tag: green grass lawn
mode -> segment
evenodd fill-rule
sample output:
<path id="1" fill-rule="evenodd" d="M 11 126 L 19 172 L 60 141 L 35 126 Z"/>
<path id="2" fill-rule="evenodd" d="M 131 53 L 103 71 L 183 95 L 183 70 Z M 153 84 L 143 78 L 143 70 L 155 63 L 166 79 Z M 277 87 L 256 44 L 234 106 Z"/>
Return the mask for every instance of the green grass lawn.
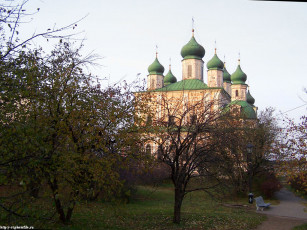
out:
<path id="1" fill-rule="evenodd" d="M 195 192 L 187 195 L 183 203 L 182 212 L 182 222 L 179 226 L 172 223 L 173 207 L 173 188 L 168 185 L 158 187 L 142 186 L 138 187 L 137 193 L 132 198 L 129 204 L 98 202 L 79 203 L 76 207 L 74 211 L 71 224 L 66 226 L 56 221 L 45 221 L 41 220 L 34 223 L 28 220 L 19 221 L 9 225 L 31 225 L 37 228 L 62 229 L 216 229 L 220 230 L 227 229 L 232 230 L 253 229 L 266 218 L 262 215 L 258 214 L 254 212 L 256 206 L 252 205 L 233 207 L 225 206 L 225 204 L 232 204 L 236 203 L 247 204 L 247 198 L 243 200 L 229 201 L 224 201 L 223 204 L 213 200 L 210 196 L 203 192 Z M 6 225 L 1 221 L 1 225 Z"/>
<path id="2" fill-rule="evenodd" d="M 293 230 L 306 230 L 307 228 L 307 224 L 302 224 L 304 225 L 300 225 L 293 228 Z"/>

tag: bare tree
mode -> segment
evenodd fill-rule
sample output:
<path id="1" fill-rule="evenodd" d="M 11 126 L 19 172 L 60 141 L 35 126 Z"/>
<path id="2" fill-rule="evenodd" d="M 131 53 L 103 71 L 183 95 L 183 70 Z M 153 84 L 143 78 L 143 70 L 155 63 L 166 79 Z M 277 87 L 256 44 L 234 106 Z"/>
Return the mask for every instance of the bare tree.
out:
<path id="1" fill-rule="evenodd" d="M 168 96 L 164 93 L 153 96 L 152 100 L 155 103 L 150 105 L 152 113 L 147 115 L 150 118 L 146 121 L 150 123 L 150 128 L 146 134 L 152 138 L 147 142 L 156 147 L 150 151 L 154 152 L 159 160 L 167 164 L 171 170 L 171 178 L 174 186 L 175 192 L 174 214 L 173 223 L 180 223 L 181 219 L 181 210 L 182 202 L 186 194 L 193 191 L 209 189 L 219 184 L 219 174 L 216 166 L 220 164 L 220 154 L 217 152 L 219 143 L 215 133 L 218 128 L 219 121 L 227 114 L 223 112 L 223 101 L 216 99 L 212 99 L 211 95 L 203 93 L 193 100 L 185 100 L 184 93 L 179 96 Z M 211 180 L 204 180 L 208 183 L 195 187 L 188 186 L 191 179 L 196 177 L 211 178 Z"/>
<path id="2" fill-rule="evenodd" d="M 280 175 L 284 176 L 295 190 L 302 192 L 303 194 L 307 194 L 307 117 L 303 115 L 297 123 L 290 119 L 287 119 L 284 121 L 286 126 L 284 130 L 282 130 L 282 134 L 280 139 L 276 146 L 276 150 L 279 154 L 278 158 L 278 166 Z"/>
<path id="3" fill-rule="evenodd" d="M 53 38 L 65 39 L 70 38 L 79 33 L 76 32 L 71 32 L 67 34 L 64 34 L 65 31 L 71 31 L 75 29 L 77 25 L 83 18 L 68 25 L 61 27 L 56 27 L 56 25 L 50 28 L 46 28 L 46 31 L 34 32 L 30 37 L 23 39 L 20 38 L 20 25 L 31 22 L 31 17 L 40 11 L 40 8 L 38 8 L 34 11 L 30 12 L 25 8 L 29 0 L 7 0 L 0 4 L 0 60 L 3 61 L 7 59 L 11 55 L 19 53 L 21 49 L 26 47 L 29 42 L 36 38 L 41 37 L 48 39 Z"/>
<path id="4" fill-rule="evenodd" d="M 264 162 L 276 135 L 276 131 L 272 117 L 271 110 L 264 112 L 260 120 L 254 119 L 246 119 L 237 106 L 226 106 L 229 99 L 225 98 L 217 91 L 206 92 L 202 91 L 192 93 L 183 91 L 174 92 L 152 92 L 142 93 L 137 96 L 148 104 L 148 108 L 145 114 L 139 114 L 144 120 L 143 125 L 147 127 L 144 138 L 146 151 L 155 155 L 157 159 L 170 167 L 172 180 L 175 192 L 174 212 L 173 223 L 181 223 L 181 208 L 184 197 L 190 192 L 200 190 L 208 192 L 213 188 L 218 188 L 222 185 L 230 184 L 238 190 L 246 191 L 248 175 L 254 176 Z M 251 158 L 247 159 L 246 146 L 249 142 L 255 146 Z M 250 160 L 251 165 L 247 164 Z"/>

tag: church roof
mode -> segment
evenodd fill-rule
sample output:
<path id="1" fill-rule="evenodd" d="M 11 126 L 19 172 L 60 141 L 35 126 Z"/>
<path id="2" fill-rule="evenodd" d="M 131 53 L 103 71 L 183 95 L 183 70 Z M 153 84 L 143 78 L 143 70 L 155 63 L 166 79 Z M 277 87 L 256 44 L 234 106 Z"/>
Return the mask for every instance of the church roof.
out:
<path id="1" fill-rule="evenodd" d="M 249 89 L 246 94 L 246 99 L 247 97 L 246 101 L 251 105 L 254 105 L 255 101 L 255 100 L 250 93 Z"/>
<path id="2" fill-rule="evenodd" d="M 240 66 L 240 63 L 239 63 L 236 70 L 231 76 L 231 80 L 233 84 L 245 84 L 245 82 L 247 78 L 246 74 L 243 72 Z"/>
<path id="3" fill-rule="evenodd" d="M 171 83 L 176 83 L 177 81 L 176 77 L 175 77 L 171 71 L 171 69 L 170 69 L 166 76 L 164 78 L 164 85 L 173 84 Z"/>
<path id="4" fill-rule="evenodd" d="M 208 89 L 208 87 L 203 81 L 196 79 L 187 79 L 165 86 L 165 87 L 154 90 L 154 91 L 158 92 L 165 91 L 171 91 L 188 90 L 195 90 Z"/>
<path id="5" fill-rule="evenodd" d="M 241 107 L 240 113 L 240 117 L 248 119 L 257 119 L 257 116 L 253 108 L 248 102 L 239 100 L 236 100 L 229 103 L 227 107 L 229 108 L 233 105 L 237 105 Z"/>
<path id="6" fill-rule="evenodd" d="M 224 69 L 223 76 L 223 81 L 229 83 L 231 83 L 231 76 L 227 70 L 225 66 L 225 65 L 224 63 L 224 67 L 223 71 Z"/>
<path id="7" fill-rule="evenodd" d="M 152 74 L 163 75 L 164 69 L 164 68 L 160 63 L 158 60 L 157 56 L 154 61 L 148 68 L 149 75 L 150 74 Z"/>
<path id="8" fill-rule="evenodd" d="M 216 53 L 215 53 L 212 59 L 208 61 L 207 66 L 207 67 L 209 70 L 212 69 L 220 69 L 222 70 L 224 66 L 224 64 L 218 57 Z"/>
<path id="9" fill-rule="evenodd" d="M 189 42 L 185 45 L 183 47 L 181 50 L 181 56 L 185 59 L 201 59 L 203 58 L 205 54 L 205 50 L 203 46 L 196 42 L 194 35 L 194 30 L 193 33 L 192 37 Z"/>

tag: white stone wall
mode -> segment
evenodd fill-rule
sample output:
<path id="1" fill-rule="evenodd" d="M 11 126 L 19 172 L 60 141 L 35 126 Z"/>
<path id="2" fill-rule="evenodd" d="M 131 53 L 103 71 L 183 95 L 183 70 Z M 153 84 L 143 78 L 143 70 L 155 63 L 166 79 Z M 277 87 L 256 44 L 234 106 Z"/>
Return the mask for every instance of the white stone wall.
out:
<path id="1" fill-rule="evenodd" d="M 202 81 L 203 81 L 203 63 L 205 63 L 201 60 L 195 59 L 185 59 L 187 60 L 182 60 L 182 78 L 183 80 L 188 79 L 198 79 Z M 189 65 L 191 69 L 191 73 L 189 76 Z"/>
<path id="2" fill-rule="evenodd" d="M 241 100 L 246 101 L 246 93 L 247 85 L 243 84 L 242 85 L 240 84 L 233 85 L 235 84 L 231 85 L 231 99 L 232 101 L 237 100 Z M 238 92 L 238 95 L 236 95 L 236 92 Z"/>
<path id="3" fill-rule="evenodd" d="M 207 78 L 208 86 L 211 87 L 223 87 L 223 71 L 221 70 L 208 70 L 207 74 Z"/>
<path id="4" fill-rule="evenodd" d="M 225 82 L 224 81 L 223 86 L 224 90 L 231 96 L 231 83 Z"/>
<path id="5" fill-rule="evenodd" d="M 164 77 L 161 75 L 157 75 L 151 74 L 153 75 L 148 75 L 147 80 L 147 89 L 149 90 L 153 90 L 158 88 L 162 88 L 163 86 L 163 81 Z"/>

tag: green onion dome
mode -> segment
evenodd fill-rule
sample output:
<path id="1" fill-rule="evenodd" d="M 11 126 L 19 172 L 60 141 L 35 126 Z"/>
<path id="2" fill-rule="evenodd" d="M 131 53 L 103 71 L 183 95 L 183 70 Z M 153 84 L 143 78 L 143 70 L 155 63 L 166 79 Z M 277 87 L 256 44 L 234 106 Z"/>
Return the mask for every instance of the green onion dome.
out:
<path id="1" fill-rule="evenodd" d="M 246 78 L 247 80 L 247 75 L 243 72 L 240 66 L 240 59 L 239 62 L 238 66 L 236 70 L 231 76 L 231 80 L 233 84 L 245 84 Z"/>
<path id="2" fill-rule="evenodd" d="M 250 93 L 249 89 L 246 95 L 246 100 L 250 105 L 254 105 L 255 101 L 255 100 Z"/>
<path id="3" fill-rule="evenodd" d="M 224 64 L 218 57 L 216 53 L 216 50 L 215 53 L 212 59 L 208 61 L 207 66 L 207 67 L 209 70 L 212 69 L 220 69 L 222 70 L 224 66 Z"/>
<path id="4" fill-rule="evenodd" d="M 229 83 L 231 83 L 231 76 L 227 70 L 225 66 L 225 62 L 224 64 L 224 66 L 223 71 L 224 69 L 223 76 L 223 81 Z"/>
<path id="5" fill-rule="evenodd" d="M 169 70 L 169 71 L 164 78 L 164 84 L 165 86 L 173 83 L 176 83 L 177 81 L 176 77 L 175 77 L 171 71 L 171 66 Z"/>
<path id="6" fill-rule="evenodd" d="M 230 107 L 233 105 L 237 105 L 240 106 L 240 116 L 241 118 L 252 119 L 257 119 L 257 116 L 255 111 L 251 105 L 245 101 L 241 101 L 235 100 L 237 101 L 233 101 L 227 106 Z"/>
<path id="7" fill-rule="evenodd" d="M 204 47 L 197 43 L 197 42 L 194 37 L 194 31 L 192 31 L 193 33 L 192 37 L 188 43 L 181 49 L 181 56 L 185 59 L 201 59 L 203 58 L 205 54 L 205 50 Z"/>
<path id="8" fill-rule="evenodd" d="M 150 75 L 151 74 L 163 75 L 164 69 L 164 68 L 160 63 L 157 58 L 156 56 L 156 58 L 152 64 L 148 67 L 148 71 Z"/>

